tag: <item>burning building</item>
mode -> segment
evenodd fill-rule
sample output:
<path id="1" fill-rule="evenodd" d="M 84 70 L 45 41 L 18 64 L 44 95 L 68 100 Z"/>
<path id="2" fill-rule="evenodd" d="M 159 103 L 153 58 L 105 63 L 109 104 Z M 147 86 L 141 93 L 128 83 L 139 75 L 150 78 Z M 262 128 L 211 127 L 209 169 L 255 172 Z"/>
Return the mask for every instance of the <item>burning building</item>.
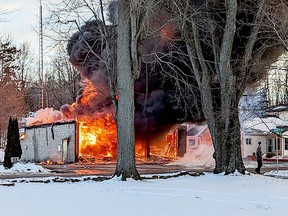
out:
<path id="1" fill-rule="evenodd" d="M 134 88 L 135 96 L 135 103 L 136 159 L 146 161 L 152 158 L 172 159 L 178 156 L 183 156 L 186 151 L 186 129 L 177 127 L 182 123 L 201 119 L 202 113 L 197 109 L 199 101 L 199 93 L 196 87 L 179 91 L 179 82 L 177 87 L 170 75 L 177 69 L 187 74 L 187 79 L 193 79 L 190 68 L 184 62 L 186 56 L 180 56 L 178 51 L 186 48 L 185 44 L 175 39 L 179 36 L 171 23 L 167 22 L 169 14 L 159 11 L 147 27 L 151 31 L 161 28 L 157 36 L 147 37 L 142 41 L 141 50 L 143 57 L 140 76 L 135 82 Z M 117 136 L 113 100 L 117 102 L 117 96 L 112 98 L 113 92 L 117 95 L 116 82 L 114 71 L 108 69 L 116 65 L 105 65 L 107 58 L 106 50 L 108 46 L 102 33 L 104 23 L 98 20 L 92 20 L 83 25 L 78 32 L 74 33 L 68 42 L 67 48 L 69 60 L 78 71 L 81 77 L 81 87 L 76 102 L 71 105 L 66 104 L 61 107 L 58 117 L 44 127 L 45 122 L 35 121 L 36 125 L 31 127 L 34 123 L 28 124 L 26 131 L 30 143 L 46 144 L 45 149 L 50 142 L 55 144 L 54 152 L 58 150 L 57 159 L 61 158 L 61 153 L 66 147 L 62 145 L 62 140 L 67 138 L 69 132 L 57 140 L 53 140 L 51 128 L 55 128 L 55 122 L 62 122 L 59 127 L 65 128 L 65 121 L 74 120 L 74 136 L 71 130 L 69 136 L 74 137 L 74 144 L 72 138 L 68 140 L 68 148 L 74 149 L 74 161 L 82 160 L 97 161 L 115 160 L 117 156 Z M 108 26 L 110 41 L 115 41 L 117 32 L 113 26 Z M 111 60 L 111 64 L 116 64 L 115 56 L 109 56 Z M 34 148 L 34 155 L 36 160 L 37 150 L 41 148 Z M 162 61 L 154 61 L 160 57 Z M 162 16 L 167 18 L 163 19 L 156 16 Z M 29 132 L 38 130 L 43 132 Z M 169 52 L 172 54 L 162 55 Z M 174 66 L 170 67 L 172 61 Z M 163 74 L 170 74 L 165 77 Z"/>
<path id="2" fill-rule="evenodd" d="M 59 112 L 47 108 L 36 112 L 36 117 L 28 118 L 27 125 L 22 132 L 21 145 L 23 154 L 20 160 L 27 161 L 51 163 L 69 163 L 80 162 L 99 163 L 116 161 L 117 155 L 117 149 L 116 126 L 113 116 L 107 114 L 97 115 L 97 118 L 93 119 L 84 116 L 76 120 L 60 120 Z M 136 151 L 136 158 L 138 162 L 161 162 L 174 159 L 179 156 L 183 156 L 186 151 L 186 128 L 176 126 L 155 137 L 138 138 L 135 149 Z M 41 119 L 40 117 L 44 112 L 46 116 L 52 117 L 54 112 L 56 117 L 52 118 L 54 121 L 47 119 Z"/>
<path id="3" fill-rule="evenodd" d="M 23 133 L 24 137 L 21 139 L 22 155 L 21 160 L 23 161 L 61 163 L 68 163 L 77 161 L 78 154 L 77 149 L 78 149 L 78 145 L 76 133 L 76 125 L 75 121 L 68 121 L 66 122 L 60 122 L 44 124 L 28 126 Z"/>

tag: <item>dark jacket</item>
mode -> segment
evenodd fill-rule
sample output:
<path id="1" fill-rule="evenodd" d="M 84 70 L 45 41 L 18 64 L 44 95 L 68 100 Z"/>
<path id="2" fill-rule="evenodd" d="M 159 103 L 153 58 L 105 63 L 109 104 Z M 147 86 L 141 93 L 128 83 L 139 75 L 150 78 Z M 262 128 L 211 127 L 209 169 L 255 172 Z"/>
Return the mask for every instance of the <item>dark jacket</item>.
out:
<path id="1" fill-rule="evenodd" d="M 261 147 L 258 147 L 256 150 L 256 159 L 258 160 L 262 160 L 262 152 Z"/>

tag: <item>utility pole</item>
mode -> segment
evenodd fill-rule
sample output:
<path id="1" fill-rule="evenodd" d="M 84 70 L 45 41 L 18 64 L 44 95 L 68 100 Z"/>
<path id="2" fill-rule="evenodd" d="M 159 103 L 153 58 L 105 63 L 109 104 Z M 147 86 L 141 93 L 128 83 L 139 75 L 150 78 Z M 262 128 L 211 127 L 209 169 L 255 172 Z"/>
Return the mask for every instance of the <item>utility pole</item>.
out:
<path id="1" fill-rule="evenodd" d="M 39 32 L 39 74 L 41 77 L 41 107 L 43 110 L 44 106 L 44 78 L 43 61 L 43 29 L 42 12 L 42 1 L 40 0 L 40 12 L 39 17 L 40 15 Z"/>

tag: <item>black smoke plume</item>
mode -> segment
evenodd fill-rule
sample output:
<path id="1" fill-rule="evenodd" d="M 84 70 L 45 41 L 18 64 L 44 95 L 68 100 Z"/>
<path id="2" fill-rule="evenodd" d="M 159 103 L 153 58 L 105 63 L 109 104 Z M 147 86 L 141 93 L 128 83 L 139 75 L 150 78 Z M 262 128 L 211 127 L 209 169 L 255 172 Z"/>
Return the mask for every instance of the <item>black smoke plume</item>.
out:
<path id="1" fill-rule="evenodd" d="M 136 136 L 145 133 L 145 135 L 158 133 L 178 123 L 192 121 L 196 121 L 202 118 L 202 113 L 197 109 L 199 100 L 199 93 L 197 89 L 196 82 L 194 87 L 187 88 L 187 86 L 178 80 L 175 72 L 175 68 L 181 70 L 182 76 L 186 76 L 188 81 L 192 84 L 194 79 L 191 72 L 187 58 L 186 61 L 184 55 L 179 55 L 180 51 L 185 53 L 185 47 L 183 43 L 164 38 L 159 34 L 151 38 L 147 38 L 142 41 L 142 54 L 146 56 L 143 60 L 140 77 L 135 82 L 135 116 Z M 79 71 L 82 77 L 91 81 L 100 94 L 94 98 L 90 106 L 81 106 L 81 92 L 79 92 L 78 102 L 80 102 L 76 110 L 77 114 L 89 114 L 111 108 L 112 104 L 110 95 L 106 68 L 103 62 L 105 58 L 105 43 L 101 33 L 103 29 L 103 23 L 94 20 L 89 22 L 82 26 L 80 30 L 72 35 L 68 43 L 67 49 L 70 61 Z M 155 54 L 161 57 L 161 62 L 155 62 Z M 65 114 L 70 109 L 63 105 L 62 110 Z M 112 32 L 116 32 L 112 25 L 107 28 Z M 115 42 L 117 36 L 113 36 Z"/>

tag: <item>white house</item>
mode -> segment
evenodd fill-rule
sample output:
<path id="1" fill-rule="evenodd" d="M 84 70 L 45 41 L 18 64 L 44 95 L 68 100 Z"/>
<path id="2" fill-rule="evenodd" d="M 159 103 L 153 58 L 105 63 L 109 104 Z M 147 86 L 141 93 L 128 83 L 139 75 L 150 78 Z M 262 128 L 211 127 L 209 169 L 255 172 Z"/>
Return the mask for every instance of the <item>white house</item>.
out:
<path id="1" fill-rule="evenodd" d="M 248 157 L 254 154 L 258 146 L 258 142 L 262 142 L 262 153 L 272 153 L 276 155 L 283 156 L 288 155 L 288 122 L 276 117 L 268 117 L 266 118 L 256 118 L 249 120 L 244 121 L 242 131 L 242 153 L 244 158 Z M 281 136 L 277 135 L 276 133 L 280 132 L 282 130 Z"/>

